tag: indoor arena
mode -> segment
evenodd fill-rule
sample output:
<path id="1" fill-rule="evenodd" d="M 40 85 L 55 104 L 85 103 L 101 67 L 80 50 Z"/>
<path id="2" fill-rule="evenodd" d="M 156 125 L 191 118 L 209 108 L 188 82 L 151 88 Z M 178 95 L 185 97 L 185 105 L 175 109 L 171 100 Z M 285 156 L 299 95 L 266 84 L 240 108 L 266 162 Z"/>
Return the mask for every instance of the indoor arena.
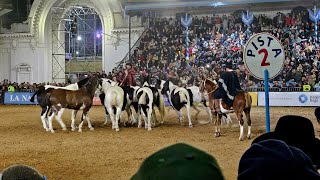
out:
<path id="1" fill-rule="evenodd" d="M 320 179 L 320 55 L 319 38 L 320 2 L 316 0 L 311 1 L 295 0 L 242 0 L 211 1 L 205 0 L 28 0 L 1 0 L 0 7 L 0 180 L 23 179 L 27 180 L 46 179 L 161 180 L 216 179 L 220 180 Z"/>

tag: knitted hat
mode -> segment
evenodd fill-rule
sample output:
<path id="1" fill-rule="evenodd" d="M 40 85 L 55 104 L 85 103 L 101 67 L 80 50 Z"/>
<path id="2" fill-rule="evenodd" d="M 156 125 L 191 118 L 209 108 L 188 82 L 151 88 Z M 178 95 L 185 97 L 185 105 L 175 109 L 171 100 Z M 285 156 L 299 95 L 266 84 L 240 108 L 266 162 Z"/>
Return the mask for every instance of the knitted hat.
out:
<path id="1" fill-rule="evenodd" d="M 269 139 L 276 139 L 281 140 L 288 144 L 288 145 L 296 147 L 300 149 L 309 156 L 312 161 L 314 165 L 320 168 L 320 140 L 315 137 L 314 128 L 312 123 L 309 119 L 299 116 L 291 115 L 287 115 L 280 118 L 276 125 L 274 132 L 267 133 L 260 136 L 255 139 L 252 143 L 257 143 L 264 140 Z"/>
<path id="2" fill-rule="evenodd" d="M 202 180 L 212 179 L 217 180 L 223 180 L 224 178 L 216 160 L 210 155 L 200 150 L 186 144 L 179 143 L 168 147 L 161 150 L 148 157 L 142 164 L 140 168 L 136 174 L 130 180 L 168 180 L 193 180 L 197 179 Z"/>
<path id="3" fill-rule="evenodd" d="M 283 179 L 298 180 L 306 179 L 311 180 L 316 180 L 320 179 L 320 175 L 315 169 L 310 159 L 304 152 L 299 149 L 292 146 L 288 146 L 285 142 L 279 140 L 271 139 L 269 140 L 262 141 L 259 143 L 255 143 L 245 152 L 241 158 L 239 163 L 238 176 L 238 180 L 285 180 Z"/>
<path id="4" fill-rule="evenodd" d="M 12 165 L 3 171 L 2 176 L 3 177 L 0 177 L 1 180 L 45 180 L 46 178 L 45 176 L 41 175 L 38 171 L 31 167 L 24 165 Z"/>

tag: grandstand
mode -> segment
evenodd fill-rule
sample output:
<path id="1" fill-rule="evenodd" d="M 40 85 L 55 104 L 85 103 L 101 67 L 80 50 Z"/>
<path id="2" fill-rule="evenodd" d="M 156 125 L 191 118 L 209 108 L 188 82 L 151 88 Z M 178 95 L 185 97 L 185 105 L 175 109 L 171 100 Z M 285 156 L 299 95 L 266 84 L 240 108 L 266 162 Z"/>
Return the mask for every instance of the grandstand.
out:
<path id="1" fill-rule="evenodd" d="M 114 19 L 113 28 L 108 24 L 101 23 L 99 11 L 89 8 L 92 4 L 83 4 L 86 9 L 82 11 L 80 7 L 66 2 L 58 7 L 54 5 L 50 7 L 41 7 L 40 0 L 19 5 L 30 7 L 29 12 L 25 12 L 25 20 L 21 17 L 7 29 L 9 21 L 3 21 L 8 24 L 3 25 L 0 37 L 3 41 L 1 45 L 2 55 L 0 78 L 7 79 L 11 82 L 21 83 L 25 82 L 36 83 L 48 82 L 53 83 L 61 83 L 68 82 L 65 77 L 81 76 L 87 72 L 99 72 L 105 76 L 114 69 L 112 76 L 117 76 L 125 62 L 133 62 L 136 66 L 136 71 L 141 72 L 145 70 L 151 76 L 166 79 L 170 78 L 179 84 L 195 85 L 202 75 L 211 76 L 223 70 L 225 61 L 232 61 L 241 81 L 242 87 L 250 91 L 263 90 L 263 83 L 256 79 L 247 72 L 243 64 L 243 47 L 250 36 L 256 33 L 267 32 L 279 38 L 282 43 L 286 53 L 286 59 L 283 71 L 268 85 L 274 91 L 301 91 L 304 85 L 310 85 L 313 92 L 319 90 L 319 54 L 315 37 L 315 24 L 309 19 L 307 8 L 311 8 L 313 4 L 300 1 L 281 1 L 277 3 L 265 1 L 240 3 L 236 1 L 228 1 L 214 4 L 204 1 L 196 5 L 189 0 L 185 3 L 164 1 L 160 3 L 150 2 L 129 1 L 126 3 L 122 1 L 118 4 L 119 11 L 124 7 L 128 16 L 119 16 L 115 9 L 112 13 Z M 187 12 L 193 16 L 193 20 L 189 30 L 189 44 L 188 51 L 191 57 L 186 60 L 186 41 L 184 28 L 180 21 L 181 15 Z M 46 13 L 47 24 L 58 25 L 58 29 L 45 30 L 36 20 L 45 8 L 55 13 Z M 254 18 L 250 33 L 241 20 L 241 13 L 247 9 L 254 12 Z M 83 21 L 79 20 L 77 28 L 75 33 L 74 23 L 68 23 L 76 13 L 78 19 L 83 19 L 80 14 L 88 16 Z M 20 11 L 16 11 L 2 15 L 1 19 L 5 19 Z M 161 13 L 163 5 L 170 7 L 165 15 Z M 62 9 L 70 8 L 68 12 L 58 11 Z M 130 28 L 126 22 L 130 18 Z M 5 8 L 13 5 L 4 4 Z M 85 35 L 84 39 L 81 38 L 81 33 Z M 91 28 L 95 31 L 85 30 Z M 128 42 L 131 48 L 129 52 Z M 145 8 L 150 6 L 154 9 Z M 95 23 L 90 24 L 92 19 Z M 62 24 L 65 28 L 61 29 Z M 116 2 L 113 6 L 117 6 Z"/>
<path id="2" fill-rule="evenodd" d="M 169 176 L 181 174 L 188 179 L 197 174 L 202 175 L 219 170 L 227 180 L 236 179 L 241 172 L 249 172 L 257 178 L 263 178 L 273 170 L 281 173 L 280 180 L 297 169 L 294 176 L 305 170 L 317 177 L 316 168 L 320 172 L 319 142 L 320 118 L 319 104 L 320 100 L 320 63 L 319 36 L 320 4 L 317 0 L 126 0 L 0 0 L 0 158 L 0 180 L 9 166 L 18 163 L 28 164 L 43 173 L 39 179 L 129 179 L 134 176 L 138 179 L 146 172 L 148 177 L 163 178 L 162 173 Z M 283 66 L 280 72 L 269 81 L 267 91 L 265 82 L 249 72 L 248 58 L 244 59 L 249 42 L 259 33 L 276 37 L 281 44 L 271 50 L 284 50 Z M 245 163 L 251 171 L 240 168 L 241 162 L 249 162 L 244 159 L 256 145 L 251 144 L 266 138 L 279 138 L 272 147 L 262 149 L 270 152 L 253 153 L 256 157 L 247 159 L 259 163 Z M 187 143 L 214 157 L 202 156 L 198 150 L 172 150 L 151 156 L 155 152 L 174 143 Z M 288 158 L 274 158 L 271 152 L 281 153 L 280 145 L 286 149 Z M 285 171 L 288 163 L 304 165 L 294 170 Z M 257 60 L 262 72 L 267 58 Z M 144 169 L 143 161 L 148 159 L 152 162 Z M 258 166 L 264 173 L 252 173 Z M 287 124 L 279 123 L 282 116 Z M 256 47 L 259 57 L 263 56 Z M 192 170 L 185 168 L 189 163 Z M 304 158 L 297 158 L 301 152 Z M 259 164 L 268 162 L 266 167 Z M 299 154 L 292 153 L 300 149 Z M 210 166 L 210 170 L 201 165 Z M 273 64 L 269 58 L 268 65 Z M 240 89 L 236 74 L 240 81 Z M 311 16 L 317 12 L 318 16 Z"/>

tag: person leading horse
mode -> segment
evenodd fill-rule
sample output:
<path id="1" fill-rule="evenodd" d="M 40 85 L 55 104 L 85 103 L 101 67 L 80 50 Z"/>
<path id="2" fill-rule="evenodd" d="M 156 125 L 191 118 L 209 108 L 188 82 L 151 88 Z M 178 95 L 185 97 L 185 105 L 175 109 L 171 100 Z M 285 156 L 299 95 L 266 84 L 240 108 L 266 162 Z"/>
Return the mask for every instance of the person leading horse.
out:
<path id="1" fill-rule="evenodd" d="M 238 92 L 242 90 L 240 86 L 240 82 L 239 82 L 237 74 L 233 71 L 232 66 L 232 62 L 228 61 L 226 64 L 226 68 L 225 72 L 221 74 L 219 81 L 218 80 L 219 87 L 215 93 L 214 94 L 214 104 L 215 112 L 220 116 L 222 113 L 220 107 L 220 99 L 221 99 L 230 107 L 232 107 L 234 98 Z"/>

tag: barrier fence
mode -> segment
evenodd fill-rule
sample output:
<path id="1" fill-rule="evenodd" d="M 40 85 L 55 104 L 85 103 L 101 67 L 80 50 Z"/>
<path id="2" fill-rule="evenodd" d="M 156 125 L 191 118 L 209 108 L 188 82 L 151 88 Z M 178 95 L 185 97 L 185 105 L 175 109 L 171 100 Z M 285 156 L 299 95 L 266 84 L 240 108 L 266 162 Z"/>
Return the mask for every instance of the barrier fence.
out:
<path id="1" fill-rule="evenodd" d="M 320 106 L 320 93 L 318 92 L 270 92 L 269 94 L 269 98 L 270 106 Z M 1 98 L 3 99 L 3 103 L 6 104 L 38 104 L 36 100 L 38 98 L 35 98 L 35 102 L 34 103 L 30 102 L 30 99 L 33 93 L 27 92 L 4 92 L 6 93 L 2 93 Z M 252 106 L 265 106 L 265 96 L 264 92 L 249 92 L 252 98 Z M 102 105 L 98 96 L 97 94 L 93 99 L 93 105 Z M 167 98 L 164 95 L 164 101 L 166 106 L 170 105 Z"/>

